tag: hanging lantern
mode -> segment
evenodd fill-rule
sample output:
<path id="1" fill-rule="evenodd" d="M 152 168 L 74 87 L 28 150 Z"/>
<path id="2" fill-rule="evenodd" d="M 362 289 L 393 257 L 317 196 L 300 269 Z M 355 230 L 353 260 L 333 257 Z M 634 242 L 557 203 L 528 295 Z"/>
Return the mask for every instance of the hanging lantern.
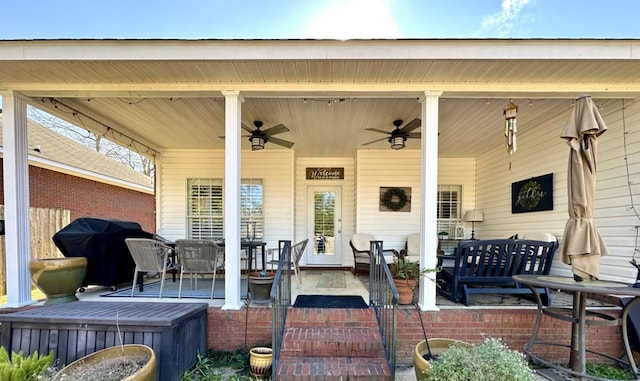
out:
<path id="1" fill-rule="evenodd" d="M 517 147 L 516 142 L 517 125 L 516 121 L 516 117 L 518 106 L 516 105 L 510 100 L 503 110 L 503 114 L 505 117 L 505 142 L 507 147 L 507 151 L 509 155 L 513 154 L 516 150 Z"/>

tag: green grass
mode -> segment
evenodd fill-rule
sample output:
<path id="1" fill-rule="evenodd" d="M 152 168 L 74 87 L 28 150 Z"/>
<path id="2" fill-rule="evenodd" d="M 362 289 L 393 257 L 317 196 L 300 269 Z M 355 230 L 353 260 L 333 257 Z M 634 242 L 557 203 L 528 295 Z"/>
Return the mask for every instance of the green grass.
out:
<path id="1" fill-rule="evenodd" d="M 237 381 L 254 380 L 249 371 L 249 352 L 243 349 L 239 349 L 231 352 L 209 350 L 205 356 L 198 356 L 198 362 L 194 368 L 183 375 L 181 381 L 215 381 L 222 380 Z"/>
<path id="2" fill-rule="evenodd" d="M 45 295 L 37 289 L 33 289 L 31 292 L 31 298 L 34 300 L 38 301 L 43 300 L 45 299 Z M 7 302 L 7 296 L 5 293 L 4 295 L 0 295 L 0 307 L 4 306 Z"/>
<path id="3" fill-rule="evenodd" d="M 597 364 L 587 363 L 586 366 L 587 374 L 598 377 L 602 378 L 620 380 L 634 380 L 636 379 L 630 371 L 615 366 L 603 364 Z"/>

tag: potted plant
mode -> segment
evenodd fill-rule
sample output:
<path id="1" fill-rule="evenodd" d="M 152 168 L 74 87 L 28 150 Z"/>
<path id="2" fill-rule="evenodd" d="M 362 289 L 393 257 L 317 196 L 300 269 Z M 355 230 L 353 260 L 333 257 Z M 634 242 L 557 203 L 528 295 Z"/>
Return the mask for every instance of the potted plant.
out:
<path id="1" fill-rule="evenodd" d="M 103 349 L 81 358 L 63 367 L 55 376 L 54 381 L 97 380 L 95 379 L 120 381 L 155 381 L 157 377 L 157 361 L 154 350 L 149 346 L 138 344 L 124 344 Z"/>
<path id="2" fill-rule="evenodd" d="M 388 266 L 399 294 L 398 304 L 411 304 L 413 300 L 414 292 L 421 274 L 419 262 L 415 262 L 401 259 L 393 262 Z"/>
<path id="3" fill-rule="evenodd" d="M 532 381 L 539 379 L 530 367 L 522 353 L 511 349 L 499 338 L 486 338 L 482 343 L 472 345 L 461 343 L 453 343 L 437 353 L 437 357 L 428 361 L 429 367 L 419 372 L 416 365 L 416 375 L 418 380 L 441 381 L 466 381 L 470 380 L 479 381 L 509 380 Z M 416 346 L 416 352 L 420 344 L 424 349 L 424 341 Z"/>

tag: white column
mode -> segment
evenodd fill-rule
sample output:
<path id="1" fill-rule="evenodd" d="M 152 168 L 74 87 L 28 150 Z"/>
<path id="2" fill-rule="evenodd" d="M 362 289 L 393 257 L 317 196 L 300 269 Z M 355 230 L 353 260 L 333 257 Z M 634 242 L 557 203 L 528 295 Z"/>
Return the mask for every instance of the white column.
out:
<path id="1" fill-rule="evenodd" d="M 421 185 L 420 264 L 421 270 L 435 268 L 437 264 L 437 210 L 438 160 L 438 124 L 439 98 L 442 92 L 426 91 L 422 100 L 422 126 L 421 149 Z M 428 273 L 426 277 L 422 277 L 420 281 L 418 304 L 421 310 L 438 310 L 436 303 L 436 292 L 435 273 Z"/>
<path id="2" fill-rule="evenodd" d="M 238 310 L 242 308 L 241 294 L 240 225 L 240 195 L 241 173 L 241 105 L 244 100 L 239 91 L 222 91 L 225 98 L 225 169 L 224 192 L 224 227 L 225 249 L 225 303 L 221 309 Z"/>
<path id="3" fill-rule="evenodd" d="M 35 303 L 31 298 L 31 283 L 28 265 L 31 258 L 30 249 L 29 192 L 28 163 L 27 121 L 26 109 L 27 103 L 16 93 L 11 91 L 1 92 L 2 100 L 3 147 L 4 192 L 5 212 L 6 272 L 7 302 L 5 307 L 20 307 Z"/>

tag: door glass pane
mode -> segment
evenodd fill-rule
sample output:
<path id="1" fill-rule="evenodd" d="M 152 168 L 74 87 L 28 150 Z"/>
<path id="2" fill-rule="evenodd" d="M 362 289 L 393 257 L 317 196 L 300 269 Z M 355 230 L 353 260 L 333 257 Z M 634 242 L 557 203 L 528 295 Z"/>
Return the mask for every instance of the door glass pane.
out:
<path id="1" fill-rule="evenodd" d="M 313 255 L 334 255 L 335 251 L 335 200 L 336 196 L 335 192 L 314 192 L 314 228 L 315 232 L 314 236 Z"/>

